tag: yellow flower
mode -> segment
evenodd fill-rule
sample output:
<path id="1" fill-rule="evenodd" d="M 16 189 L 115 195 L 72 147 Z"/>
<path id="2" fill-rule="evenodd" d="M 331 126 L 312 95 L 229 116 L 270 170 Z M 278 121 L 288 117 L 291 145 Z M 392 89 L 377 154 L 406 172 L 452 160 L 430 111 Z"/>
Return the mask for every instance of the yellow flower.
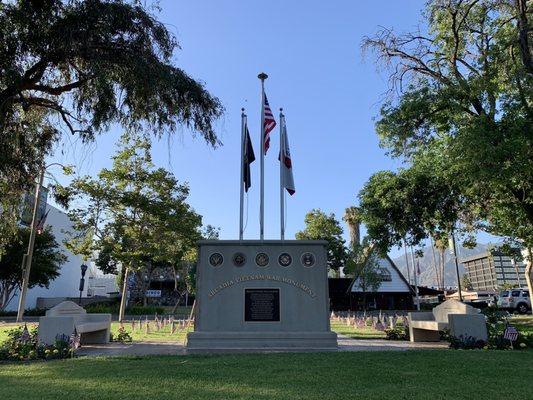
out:
<path id="1" fill-rule="evenodd" d="M 522 348 L 526 348 L 527 346 L 527 344 L 525 343 L 521 343 L 518 345 Z"/>
<path id="2" fill-rule="evenodd" d="M 58 349 L 54 349 L 53 352 L 53 354 L 58 354 L 59 353 Z"/>

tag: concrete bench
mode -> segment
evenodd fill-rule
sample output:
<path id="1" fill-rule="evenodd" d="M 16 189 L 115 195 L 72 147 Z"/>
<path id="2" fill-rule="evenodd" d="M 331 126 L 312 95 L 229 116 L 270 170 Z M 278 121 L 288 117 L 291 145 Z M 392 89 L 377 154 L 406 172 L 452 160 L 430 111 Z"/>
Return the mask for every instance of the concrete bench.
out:
<path id="1" fill-rule="evenodd" d="M 111 314 L 89 314 L 81 307 L 70 301 L 65 301 L 47 311 L 45 316 L 39 319 L 39 342 L 45 344 L 51 344 L 55 343 L 57 335 L 64 335 L 68 337 L 76 330 L 79 333 L 82 344 L 99 343 L 108 343 L 110 338 Z"/>
<path id="2" fill-rule="evenodd" d="M 485 318 L 478 309 L 455 300 L 447 300 L 435 308 L 430 312 L 414 312 L 408 313 L 409 333 L 411 342 L 434 341 L 440 341 L 440 336 L 439 332 L 449 328 L 451 336 L 458 337 L 462 336 L 464 337 L 471 336 L 477 339 L 487 340 L 487 334 Z"/>

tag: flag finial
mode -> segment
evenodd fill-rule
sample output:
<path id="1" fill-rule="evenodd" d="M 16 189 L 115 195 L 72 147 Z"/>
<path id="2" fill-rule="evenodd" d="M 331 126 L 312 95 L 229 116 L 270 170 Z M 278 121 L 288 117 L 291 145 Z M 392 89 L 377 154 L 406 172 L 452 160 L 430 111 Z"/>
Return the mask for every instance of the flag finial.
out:
<path id="1" fill-rule="evenodd" d="M 261 81 L 263 81 L 267 79 L 268 77 L 269 76 L 265 73 L 263 72 L 259 74 L 258 77 Z"/>

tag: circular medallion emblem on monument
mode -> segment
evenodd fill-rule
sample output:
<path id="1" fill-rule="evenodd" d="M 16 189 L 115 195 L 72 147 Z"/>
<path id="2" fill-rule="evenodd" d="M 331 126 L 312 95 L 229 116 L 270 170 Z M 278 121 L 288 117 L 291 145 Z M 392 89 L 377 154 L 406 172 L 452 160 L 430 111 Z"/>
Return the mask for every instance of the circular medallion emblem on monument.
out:
<path id="1" fill-rule="evenodd" d="M 302 254 L 301 258 L 301 262 L 304 267 L 313 267 L 315 263 L 315 258 L 314 254 L 309 252 L 306 252 Z"/>
<path id="2" fill-rule="evenodd" d="M 240 252 L 236 253 L 235 253 L 233 257 L 233 261 L 234 265 L 238 267 L 242 267 L 245 263 L 246 262 L 246 258 L 244 254 Z"/>
<path id="3" fill-rule="evenodd" d="M 278 258 L 278 262 L 281 266 L 286 267 L 288 267 L 292 262 L 292 257 L 287 253 L 281 253 Z"/>
<path id="4" fill-rule="evenodd" d="M 216 267 L 220 266 L 223 262 L 223 258 L 222 254 L 218 253 L 212 253 L 209 258 L 209 262 L 211 266 Z"/>
<path id="5" fill-rule="evenodd" d="M 263 267 L 267 266 L 269 262 L 269 258 L 267 254 L 265 253 L 258 253 L 255 258 L 255 261 L 258 266 Z"/>

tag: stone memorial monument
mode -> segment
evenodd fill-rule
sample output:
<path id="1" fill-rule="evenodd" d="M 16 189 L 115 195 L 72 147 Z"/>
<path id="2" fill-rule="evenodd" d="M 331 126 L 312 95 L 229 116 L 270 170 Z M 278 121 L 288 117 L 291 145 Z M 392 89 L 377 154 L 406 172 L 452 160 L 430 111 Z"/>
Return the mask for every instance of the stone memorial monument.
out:
<path id="1" fill-rule="evenodd" d="M 337 335 L 329 329 L 329 303 L 325 241 L 269 240 L 210 240 L 199 242 L 199 254 L 197 272 L 197 291 L 195 317 L 195 331 L 188 334 L 187 349 L 191 352 L 254 350 L 331 350 L 337 349 Z"/>

